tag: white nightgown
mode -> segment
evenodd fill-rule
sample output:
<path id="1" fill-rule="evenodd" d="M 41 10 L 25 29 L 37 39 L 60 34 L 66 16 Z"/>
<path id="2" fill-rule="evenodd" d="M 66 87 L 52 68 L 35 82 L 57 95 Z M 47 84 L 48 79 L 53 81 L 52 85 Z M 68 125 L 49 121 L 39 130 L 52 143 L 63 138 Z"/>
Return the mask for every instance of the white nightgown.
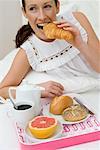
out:
<path id="1" fill-rule="evenodd" d="M 61 40 L 57 39 L 51 42 L 47 42 L 43 41 L 40 39 L 34 34 L 33 35 L 29 37 L 27 41 L 24 42 L 21 46 L 25 51 L 27 55 L 29 62 L 33 70 L 34 70 L 37 72 L 44 72 L 49 75 L 54 77 L 63 83 L 63 84 L 66 87 L 68 87 L 69 83 L 71 87 L 68 89 L 75 89 L 78 82 L 79 83 L 80 81 L 80 86 L 82 86 L 81 84 L 86 81 L 91 82 L 92 80 L 90 79 L 94 79 L 97 82 L 99 82 L 96 80 L 99 80 L 99 74 L 94 71 L 90 66 L 78 49 L 73 46 L 64 40 Z M 73 24 L 77 26 L 80 31 L 81 34 L 84 41 L 87 42 L 87 34 L 83 27 L 80 24 L 75 18 L 71 12 L 63 15 L 63 18 L 64 18 Z M 95 85 L 96 87 L 98 83 L 97 83 Z M 62 16 L 59 16 L 60 19 Z M 86 86 L 84 85 L 83 85 L 84 87 Z"/>

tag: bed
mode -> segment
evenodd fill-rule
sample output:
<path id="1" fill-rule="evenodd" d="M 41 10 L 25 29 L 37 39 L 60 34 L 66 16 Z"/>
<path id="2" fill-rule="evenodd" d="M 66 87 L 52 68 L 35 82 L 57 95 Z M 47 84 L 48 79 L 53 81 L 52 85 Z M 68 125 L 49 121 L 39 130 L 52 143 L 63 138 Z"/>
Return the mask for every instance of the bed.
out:
<path id="1" fill-rule="evenodd" d="M 91 93 L 92 90 L 94 94 L 94 91 L 96 91 L 96 100 L 87 102 L 87 105 L 91 105 L 92 109 L 94 109 L 94 111 L 96 111 L 96 107 L 98 107 L 98 100 L 100 99 L 99 91 L 100 89 L 100 84 L 99 86 L 100 79 L 98 79 L 90 77 L 85 77 L 77 78 L 75 82 L 70 82 L 72 81 L 68 78 L 65 84 L 65 81 L 59 80 L 58 79 L 46 74 L 47 73 L 37 73 L 31 70 L 26 76 L 24 79 L 24 80 L 28 81 L 28 83 L 36 84 L 44 82 L 51 80 L 59 82 L 64 85 L 64 88 L 68 90 L 63 92 L 68 93 L 77 93 L 81 94 L 88 93 L 86 94 Z M 20 49 L 14 49 L 1 60 L 0 61 L 0 83 L 6 75 L 9 70 L 14 58 L 16 54 L 19 50 Z M 67 7 L 68 12 L 70 7 L 73 10 L 77 10 L 78 8 L 79 10 L 78 5 L 74 4 L 76 3 L 72 3 L 68 6 Z M 93 94 L 90 94 L 90 98 L 91 98 Z M 66 3 L 62 3 L 62 7 L 64 4 Z M 93 102 L 97 101 L 96 103 Z M 64 0 L 60 1 L 62 2 Z M 93 97 L 95 97 L 94 95 Z M 95 108 L 94 106 L 95 104 Z M 96 113 L 98 113 L 97 111 Z"/>

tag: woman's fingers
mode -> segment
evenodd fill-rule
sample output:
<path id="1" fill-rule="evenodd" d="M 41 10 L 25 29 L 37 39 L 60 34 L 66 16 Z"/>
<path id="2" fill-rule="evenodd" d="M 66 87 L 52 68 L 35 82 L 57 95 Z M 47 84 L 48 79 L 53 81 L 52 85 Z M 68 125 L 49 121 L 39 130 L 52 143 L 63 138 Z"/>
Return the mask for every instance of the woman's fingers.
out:
<path id="1" fill-rule="evenodd" d="M 52 98 L 56 96 L 60 96 L 60 94 L 57 94 L 53 91 L 54 92 L 50 91 L 45 91 L 47 90 L 43 91 L 41 96 L 47 98 L 45 97 Z"/>
<path id="2" fill-rule="evenodd" d="M 78 34 L 76 35 L 80 35 L 79 29 L 78 31 L 76 28 L 70 27 L 63 27 L 64 30 L 69 31 L 73 33 L 74 35 Z"/>
<path id="3" fill-rule="evenodd" d="M 41 96 L 45 98 L 48 97 L 48 98 L 52 98 L 56 96 L 56 95 L 48 91 L 44 91 L 44 93 L 43 91 Z"/>
<path id="4" fill-rule="evenodd" d="M 75 26 L 70 23 L 64 23 L 62 24 L 58 24 L 57 26 L 61 28 L 66 27 L 73 27 Z"/>
<path id="5" fill-rule="evenodd" d="M 63 90 L 64 90 L 62 86 L 58 84 L 52 83 L 52 86 L 49 88 L 45 89 L 49 97 L 59 96 L 63 94 Z"/>
<path id="6" fill-rule="evenodd" d="M 63 19 L 59 21 L 53 21 L 53 23 L 57 24 L 55 25 L 60 25 L 60 24 L 68 22 L 67 21 Z"/>
<path id="7" fill-rule="evenodd" d="M 67 40 L 67 42 L 68 42 L 73 45 L 73 46 L 77 48 L 78 46 L 79 48 L 80 43 L 84 42 L 83 41 L 82 36 L 80 30 L 77 28 L 78 27 L 65 19 L 63 17 L 62 20 L 58 21 L 54 21 L 54 22 L 57 26 L 58 27 L 67 31 L 71 32 L 74 36 L 74 40 L 70 41 Z"/>
<path id="8" fill-rule="evenodd" d="M 54 86 L 58 87 L 63 90 L 64 90 L 64 88 L 60 83 L 54 82 Z"/>
<path id="9" fill-rule="evenodd" d="M 59 89 L 55 88 L 52 88 L 50 92 L 51 93 L 56 94 L 54 95 L 59 96 L 63 94 L 63 91 Z"/>
<path id="10" fill-rule="evenodd" d="M 55 22 L 59 28 L 61 28 L 67 31 L 72 31 L 70 32 L 74 33 L 74 35 L 79 35 L 80 33 L 77 27 L 71 23 L 66 21 L 67 20 L 63 20 L 59 22 Z"/>
<path id="11" fill-rule="evenodd" d="M 64 87 L 59 83 L 53 81 L 49 81 L 41 84 L 39 85 L 45 88 L 45 91 L 42 92 L 42 97 L 52 97 L 59 96 L 63 94 Z"/>
<path id="12" fill-rule="evenodd" d="M 59 21 L 55 21 L 52 23 L 54 23 L 58 26 L 62 26 L 66 24 L 67 25 L 74 25 L 72 23 L 67 21 L 68 20 L 63 20 Z"/>

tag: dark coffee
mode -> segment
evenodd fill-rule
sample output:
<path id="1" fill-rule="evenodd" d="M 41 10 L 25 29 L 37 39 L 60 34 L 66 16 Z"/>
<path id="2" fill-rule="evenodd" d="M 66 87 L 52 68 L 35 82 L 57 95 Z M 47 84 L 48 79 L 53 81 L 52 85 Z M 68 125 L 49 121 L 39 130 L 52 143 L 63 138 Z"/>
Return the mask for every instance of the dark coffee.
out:
<path id="1" fill-rule="evenodd" d="M 17 110 L 25 110 L 31 108 L 32 106 L 27 104 L 23 104 L 18 106 L 17 105 Z"/>

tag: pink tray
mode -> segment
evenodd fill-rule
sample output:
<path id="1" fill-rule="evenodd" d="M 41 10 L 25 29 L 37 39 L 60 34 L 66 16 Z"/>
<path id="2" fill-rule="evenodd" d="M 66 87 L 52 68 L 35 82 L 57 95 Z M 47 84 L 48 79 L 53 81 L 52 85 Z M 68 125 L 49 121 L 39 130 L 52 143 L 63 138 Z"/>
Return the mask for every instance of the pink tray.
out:
<path id="1" fill-rule="evenodd" d="M 19 141 L 21 149 L 22 150 L 41 150 L 39 149 L 48 150 L 46 149 L 51 150 L 55 150 L 59 148 L 67 147 L 80 144 L 83 143 L 91 142 L 93 141 L 100 140 L 100 124 L 98 120 L 97 120 L 95 116 L 92 116 L 85 121 L 81 123 L 71 125 L 67 125 L 63 124 L 63 127 L 62 136 L 63 137 L 59 138 L 46 142 L 41 142 L 35 143 L 37 142 L 32 143 L 27 139 L 26 138 L 24 134 L 24 129 L 18 125 L 16 122 L 16 125 L 15 125 L 18 136 Z"/>

